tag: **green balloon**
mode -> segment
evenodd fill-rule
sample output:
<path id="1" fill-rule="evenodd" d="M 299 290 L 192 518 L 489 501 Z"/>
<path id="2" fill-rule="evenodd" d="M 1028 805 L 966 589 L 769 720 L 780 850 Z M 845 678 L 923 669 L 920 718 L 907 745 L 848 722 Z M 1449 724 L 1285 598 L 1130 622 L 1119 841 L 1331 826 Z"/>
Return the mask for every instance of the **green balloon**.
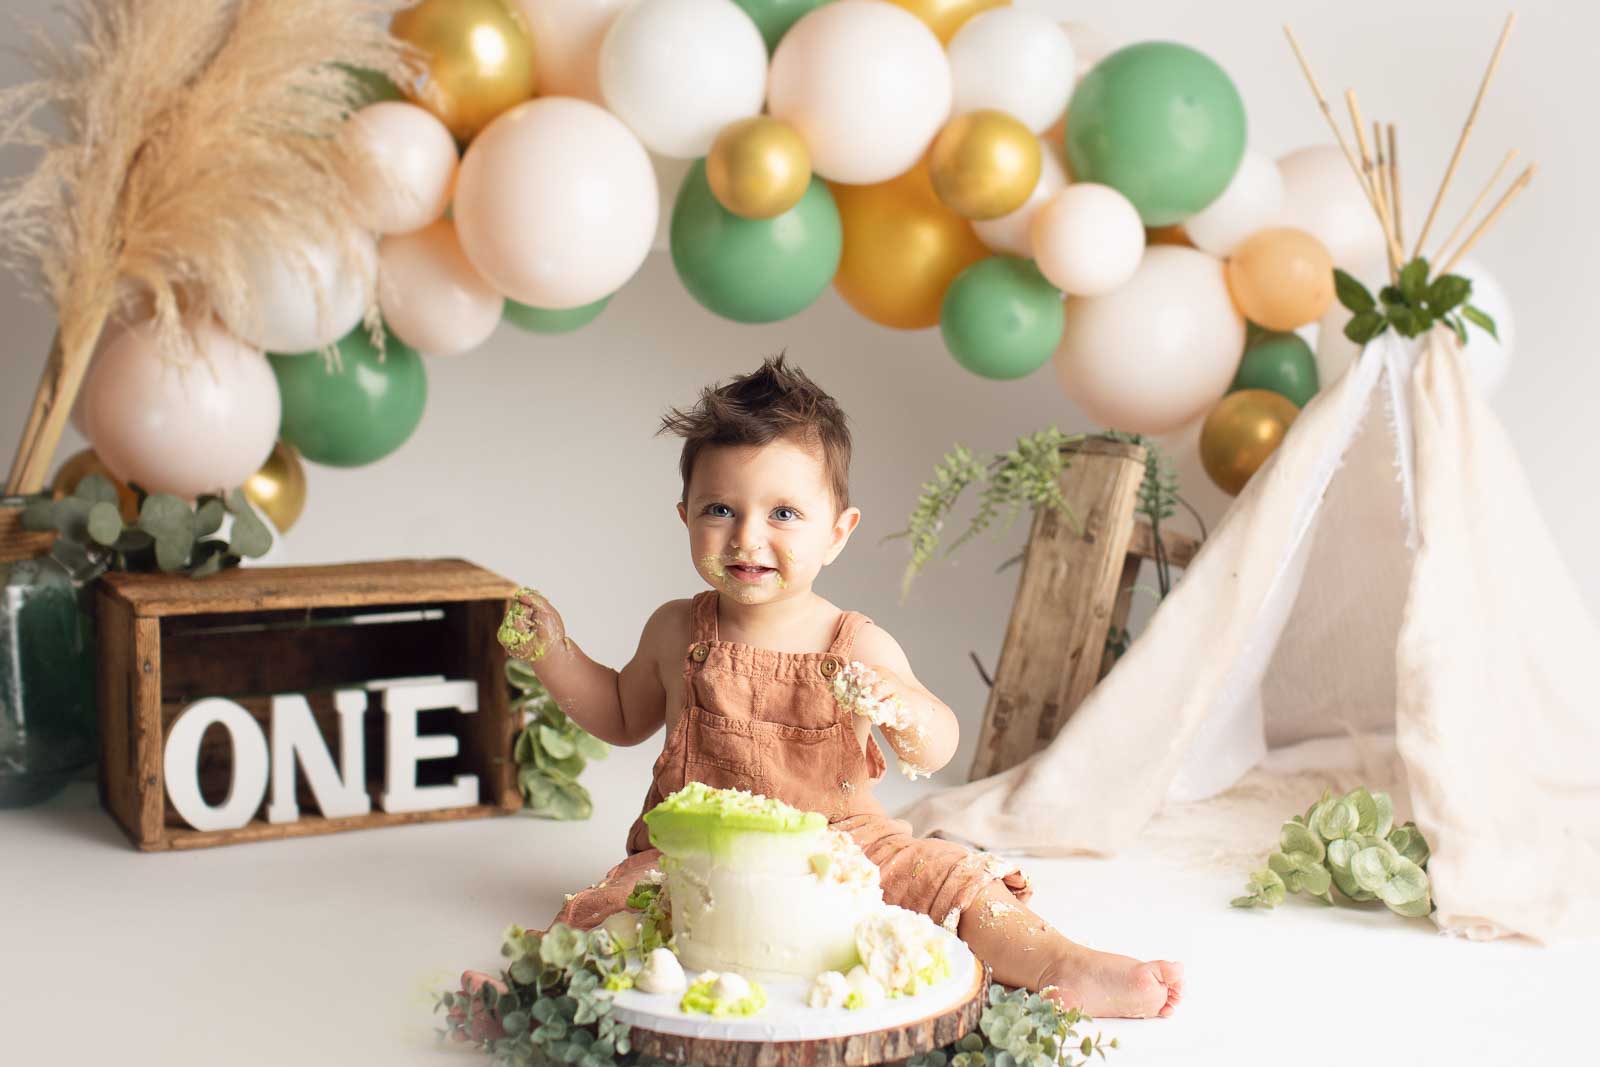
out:
<path id="1" fill-rule="evenodd" d="M 795 22 L 806 14 L 827 2 L 827 0 L 734 0 L 752 19 L 763 37 L 769 56 L 776 48 L 779 41 Z"/>
<path id="2" fill-rule="evenodd" d="M 670 225 L 670 251 L 677 273 L 692 296 L 705 307 L 723 317 L 746 323 L 772 322 L 795 315 L 815 301 L 832 281 L 842 254 L 842 225 L 833 197 L 825 182 L 814 176 L 798 204 L 772 219 L 745 219 L 725 209 L 710 190 L 704 159 L 694 162 L 678 193 Z"/>
<path id="3" fill-rule="evenodd" d="M 330 466 L 353 467 L 373 463 L 398 449 L 419 425 L 426 399 L 426 373 L 421 356 L 390 333 L 382 355 L 372 344 L 364 326 L 360 325 L 338 342 L 339 365 L 331 370 L 320 354 L 268 355 L 282 395 L 281 438 L 297 448 L 306 460 Z"/>
<path id="4" fill-rule="evenodd" d="M 1313 350 L 1302 338 L 1293 333 L 1270 333 L 1264 333 L 1247 348 L 1229 392 L 1251 389 L 1263 389 L 1278 393 L 1303 408 L 1319 389 L 1318 371 Z"/>
<path id="5" fill-rule="evenodd" d="M 1087 73 L 1074 91 L 1066 122 L 1064 140 L 1070 169 L 1076 180 L 1108 184 L 1129 198 L 1147 227 L 1175 226 L 1204 208 L 1225 190 L 1240 164 L 1246 144 L 1246 112 L 1236 87 L 1218 64 L 1195 49 L 1171 42 L 1146 42 L 1128 46 L 1109 55 Z"/>
<path id="6" fill-rule="evenodd" d="M 1010 256 L 995 256 L 980 261 L 965 269 L 950 285 L 942 302 L 940 325 L 946 347 L 960 365 L 981 376 L 1002 381 L 1028 375 L 1049 360 L 1062 335 L 1065 319 L 1062 293 L 1047 282 L 1032 261 Z"/>
<path id="7" fill-rule="evenodd" d="M 594 320 L 607 305 L 612 296 L 608 295 L 590 304 L 568 309 L 543 309 L 508 299 L 504 303 L 503 317 L 514 325 L 526 331 L 544 334 L 560 334 L 574 331 Z"/>

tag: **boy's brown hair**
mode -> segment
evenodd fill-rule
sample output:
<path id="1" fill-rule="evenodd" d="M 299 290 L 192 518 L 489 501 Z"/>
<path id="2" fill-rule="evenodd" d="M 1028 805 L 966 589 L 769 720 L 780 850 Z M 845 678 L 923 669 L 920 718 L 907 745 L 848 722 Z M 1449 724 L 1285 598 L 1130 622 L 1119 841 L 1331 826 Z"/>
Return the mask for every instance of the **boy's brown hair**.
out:
<path id="1" fill-rule="evenodd" d="M 787 365 L 784 353 L 766 360 L 758 370 L 703 389 L 697 403 L 690 410 L 672 409 L 663 417 L 658 434 L 670 433 L 684 438 L 680 461 L 685 503 L 695 460 L 705 446 L 762 446 L 784 437 L 820 453 L 826 478 L 839 511 L 848 509 L 851 439 L 846 417 L 834 399 L 812 381 L 801 369 Z"/>

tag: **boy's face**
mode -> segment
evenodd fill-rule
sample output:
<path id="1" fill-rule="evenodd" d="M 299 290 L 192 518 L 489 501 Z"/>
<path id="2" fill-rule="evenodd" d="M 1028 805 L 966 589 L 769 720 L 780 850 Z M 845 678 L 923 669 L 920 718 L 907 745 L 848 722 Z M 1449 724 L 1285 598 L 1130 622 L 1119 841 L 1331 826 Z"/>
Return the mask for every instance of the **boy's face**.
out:
<path id="1" fill-rule="evenodd" d="M 677 507 L 688 529 L 695 569 L 711 586 L 745 604 L 767 603 L 806 594 L 823 566 L 835 560 L 861 517 L 856 507 L 837 513 L 820 454 L 783 438 L 762 446 L 710 446 L 699 452 L 692 469 L 687 501 Z"/>

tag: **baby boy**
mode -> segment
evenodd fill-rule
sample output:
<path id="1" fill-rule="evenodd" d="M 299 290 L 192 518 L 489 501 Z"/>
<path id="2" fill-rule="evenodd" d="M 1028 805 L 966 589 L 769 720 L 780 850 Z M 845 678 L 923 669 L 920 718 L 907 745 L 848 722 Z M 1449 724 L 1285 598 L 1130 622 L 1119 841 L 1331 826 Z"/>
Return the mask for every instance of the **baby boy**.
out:
<path id="1" fill-rule="evenodd" d="M 692 781 L 757 792 L 828 816 L 832 827 L 850 834 L 879 869 L 886 902 L 919 911 L 954 930 L 1004 985 L 1034 989 L 1097 1017 L 1169 1016 L 1182 994 L 1182 965 L 1097 952 L 1073 943 L 1025 906 L 1031 889 L 1016 866 L 947 841 L 914 837 L 908 824 L 888 817 L 871 793 L 887 764 L 871 729 L 877 724 L 905 771 L 914 775 L 933 773 L 953 758 L 959 730 L 953 711 L 918 682 L 899 643 L 863 615 L 838 608 L 812 590 L 819 572 L 841 554 L 862 515 L 849 501 L 850 438 L 844 415 L 833 399 L 780 356 L 752 373 L 704 391 L 694 408 L 669 413 L 661 430 L 682 437 L 680 517 L 686 527 L 694 566 L 709 590 L 659 606 L 646 623 L 635 656 L 620 672 L 589 659 L 568 635 L 556 609 L 538 593 L 522 589 L 512 601 L 499 637 L 511 654 L 528 662 L 560 706 L 586 731 L 614 745 L 637 745 L 665 727 L 666 737 L 642 810 Z M 641 819 L 631 827 L 626 858 L 599 883 L 572 897 L 556 920 L 587 929 L 624 908 L 629 891 L 658 860 Z"/>

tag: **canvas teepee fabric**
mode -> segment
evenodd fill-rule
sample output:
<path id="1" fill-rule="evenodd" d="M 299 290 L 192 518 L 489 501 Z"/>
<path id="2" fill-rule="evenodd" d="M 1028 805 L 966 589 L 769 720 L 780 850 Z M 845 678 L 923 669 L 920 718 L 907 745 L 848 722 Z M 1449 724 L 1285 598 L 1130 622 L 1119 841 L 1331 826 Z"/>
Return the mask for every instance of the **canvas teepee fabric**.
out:
<path id="1" fill-rule="evenodd" d="M 1433 848 L 1429 871 L 1439 928 L 1478 939 L 1517 934 L 1549 943 L 1600 934 L 1600 743 L 1600 636 L 1561 564 L 1504 431 L 1469 379 L 1453 334 L 1443 328 L 1414 343 L 1386 333 L 1367 348 L 1352 369 L 1306 407 L 1272 461 L 1254 477 L 1141 636 L 1047 748 L 1008 772 L 932 796 L 905 813 L 919 831 L 1037 855 L 1114 852 L 1130 844 L 1164 803 L 1210 797 L 1233 784 L 1275 745 L 1354 730 L 1394 729 L 1416 822 Z"/>

